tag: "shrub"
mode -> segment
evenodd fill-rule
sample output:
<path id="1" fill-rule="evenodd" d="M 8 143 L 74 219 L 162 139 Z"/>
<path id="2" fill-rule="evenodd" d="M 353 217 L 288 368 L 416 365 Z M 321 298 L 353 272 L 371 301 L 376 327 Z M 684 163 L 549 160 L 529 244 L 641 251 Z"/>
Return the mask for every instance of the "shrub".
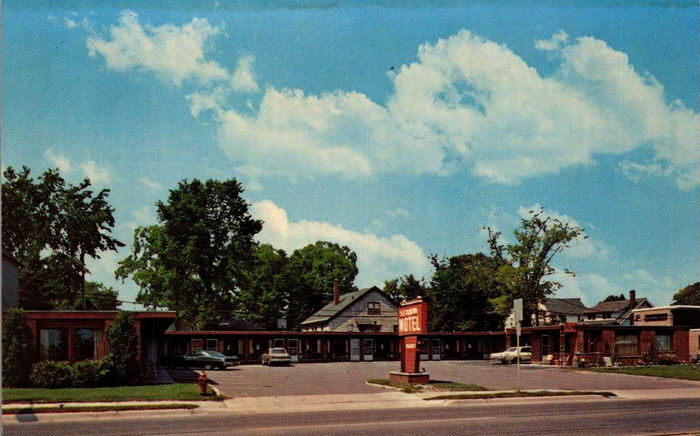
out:
<path id="1" fill-rule="evenodd" d="M 136 359 L 137 355 L 137 348 L 135 323 L 133 317 L 130 313 L 124 311 L 120 311 L 106 331 L 109 351 L 104 363 L 109 367 L 111 381 L 115 383 L 123 383 L 127 382 L 137 374 L 138 366 Z"/>
<path id="2" fill-rule="evenodd" d="M 87 360 L 85 361 L 76 362 L 71 368 L 72 382 L 73 387 L 89 387 L 100 386 L 107 378 L 109 371 L 102 361 L 97 361 Z"/>
<path id="3" fill-rule="evenodd" d="M 30 376 L 30 380 L 35 387 L 50 388 L 62 388 L 72 386 L 73 371 L 70 365 L 63 362 L 44 361 L 36 363 L 33 367 L 32 372 Z"/>
<path id="4" fill-rule="evenodd" d="M 672 365 L 680 363 L 675 354 L 663 354 L 657 358 L 657 363 L 661 365 Z"/>
<path id="5" fill-rule="evenodd" d="M 27 324 L 25 312 L 20 309 L 12 309 L 7 312 L 6 318 L 2 326 L 2 382 L 3 386 L 14 387 L 19 387 L 28 385 L 30 376 L 33 351 L 32 347 L 33 339 L 32 331 Z"/>

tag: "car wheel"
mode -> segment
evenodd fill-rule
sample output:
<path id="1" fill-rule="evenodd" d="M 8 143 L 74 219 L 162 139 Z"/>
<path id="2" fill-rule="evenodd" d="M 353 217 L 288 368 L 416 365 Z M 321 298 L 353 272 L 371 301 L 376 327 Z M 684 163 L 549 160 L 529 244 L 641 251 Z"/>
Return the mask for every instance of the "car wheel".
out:
<path id="1" fill-rule="evenodd" d="M 503 364 L 507 364 L 507 363 L 506 359 L 501 359 L 501 363 Z"/>

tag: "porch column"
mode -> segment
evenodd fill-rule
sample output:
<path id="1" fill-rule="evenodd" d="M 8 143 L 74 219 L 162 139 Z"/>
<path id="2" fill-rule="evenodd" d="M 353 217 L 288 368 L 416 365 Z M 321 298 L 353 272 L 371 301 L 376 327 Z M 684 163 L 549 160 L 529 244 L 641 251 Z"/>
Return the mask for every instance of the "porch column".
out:
<path id="1" fill-rule="evenodd" d="M 137 344 L 137 356 L 136 358 L 137 362 L 142 363 L 142 339 L 141 324 L 141 320 L 135 320 L 135 325 Z"/>

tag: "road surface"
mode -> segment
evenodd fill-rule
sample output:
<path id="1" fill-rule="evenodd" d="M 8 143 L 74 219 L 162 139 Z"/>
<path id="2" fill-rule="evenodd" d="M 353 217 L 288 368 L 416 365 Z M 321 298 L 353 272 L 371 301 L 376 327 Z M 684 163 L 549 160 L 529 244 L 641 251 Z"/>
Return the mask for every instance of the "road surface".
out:
<path id="1" fill-rule="evenodd" d="M 325 412 L 257 415 L 243 415 L 230 412 L 184 415 L 161 415 L 150 412 L 149 416 L 124 414 L 120 417 L 113 416 L 72 422 L 19 422 L 13 417 L 3 417 L 3 432 L 7 435 L 86 435 L 189 434 L 212 435 L 226 434 L 247 435 L 327 435 L 335 434 L 352 435 L 396 435 L 421 434 L 440 435 L 473 434 L 485 435 L 530 434 L 565 435 L 578 434 L 593 435 L 700 434 L 700 399 L 642 400 L 586 400 L 562 401 L 535 401 L 518 403 L 497 401 L 475 402 L 460 402 L 453 405 L 432 408 Z"/>

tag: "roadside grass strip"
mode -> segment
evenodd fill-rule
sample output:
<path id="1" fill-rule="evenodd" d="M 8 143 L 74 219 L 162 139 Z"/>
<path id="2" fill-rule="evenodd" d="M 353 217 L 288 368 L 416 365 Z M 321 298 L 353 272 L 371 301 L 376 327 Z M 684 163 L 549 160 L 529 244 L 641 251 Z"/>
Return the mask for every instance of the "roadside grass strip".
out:
<path id="1" fill-rule="evenodd" d="M 612 373 L 619 373 L 633 375 L 652 376 L 657 377 L 693 380 L 700 380 L 700 364 L 685 364 L 681 365 L 657 366 L 650 366 L 610 367 L 598 367 L 586 368 L 587 370 L 595 372 Z"/>
<path id="2" fill-rule="evenodd" d="M 167 403 L 165 404 L 126 405 L 110 405 L 88 406 L 81 405 L 79 406 L 58 406 L 36 407 L 27 406 L 15 407 L 2 408 L 2 414 L 30 414 L 53 413 L 99 412 L 121 411 L 158 410 L 187 409 L 195 409 L 200 406 L 196 404 L 178 403 Z"/>
<path id="3" fill-rule="evenodd" d="M 430 381 L 428 385 L 416 384 L 404 384 L 396 383 L 388 379 L 369 379 L 366 383 L 397 389 L 407 393 L 411 393 L 420 392 L 425 390 L 446 391 L 487 391 L 488 389 L 482 386 L 471 384 L 465 384 L 448 381 L 436 380 Z"/>
<path id="4" fill-rule="evenodd" d="M 2 388 L 2 404 L 19 403 L 59 403 L 82 402 L 110 402 L 133 401 L 160 401 L 164 400 L 193 401 L 223 401 L 226 397 L 214 393 L 209 389 L 210 395 L 203 396 L 199 394 L 199 388 L 197 384 L 176 383 L 174 384 L 133 386 L 98 387 L 92 388 L 61 388 L 57 389 L 39 388 Z"/>
<path id="5" fill-rule="evenodd" d="M 451 400 L 474 399 L 510 398 L 543 397 L 579 396 L 586 395 L 599 395 L 607 398 L 617 396 L 611 392 L 589 391 L 510 391 L 508 392 L 501 392 L 466 394 L 460 394 L 442 395 L 426 398 L 423 400 Z"/>

